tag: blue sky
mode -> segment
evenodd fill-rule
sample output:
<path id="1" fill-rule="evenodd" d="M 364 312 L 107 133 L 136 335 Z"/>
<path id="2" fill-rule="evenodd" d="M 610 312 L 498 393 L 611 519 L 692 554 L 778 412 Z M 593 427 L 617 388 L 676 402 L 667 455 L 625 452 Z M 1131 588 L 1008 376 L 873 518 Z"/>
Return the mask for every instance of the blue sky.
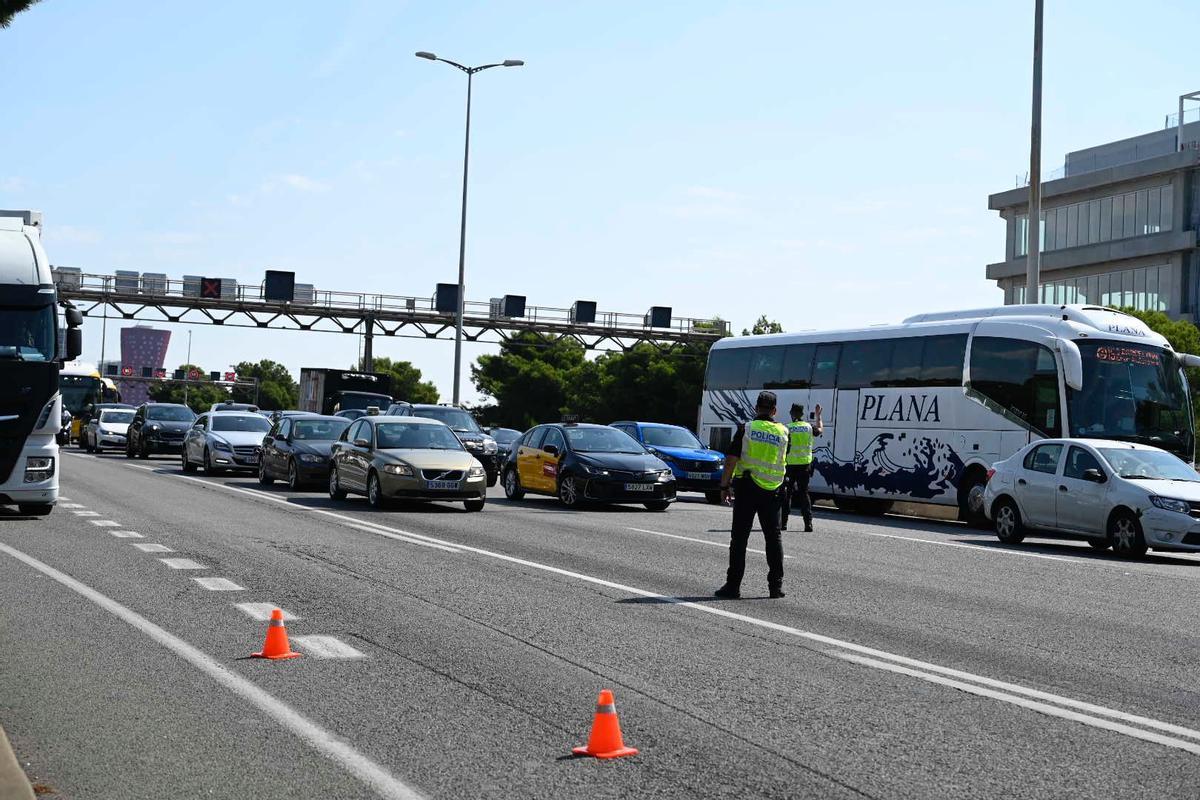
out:
<path id="1" fill-rule="evenodd" d="M 601 309 L 642 313 L 651 305 L 672 305 L 679 315 L 722 316 L 741 328 L 764 312 L 792 330 L 886 323 L 918 312 L 1001 303 L 1001 293 L 983 277 L 985 264 L 1002 258 L 1004 226 L 985 201 L 1027 171 L 1032 0 L 824 3 L 794 2 L 454 2 L 210 2 L 201 4 L 44 0 L 0 33 L 0 74 L 5 96 L 0 138 L 0 207 L 40 209 L 50 261 L 102 274 L 115 269 L 223 276 L 258 284 L 266 268 L 288 269 L 318 288 L 430 296 L 436 282 L 456 279 L 464 78 L 451 68 L 412 57 L 423 49 L 469 64 L 520 57 L 528 66 L 478 75 L 474 103 L 467 298 L 525 293 L 531 304 L 563 307 L 578 299 L 597 299 Z M 1200 89 L 1195 54 L 1165 32 L 1198 28 L 1200 3 L 1051 0 L 1047 4 L 1043 160 L 1048 172 L 1069 150 L 1157 129 L 1181 93 Z M 213 370 L 243 359 L 274 358 L 290 367 L 350 365 L 358 349 L 354 336 L 193 327 L 193 361 Z M 414 361 L 449 399 L 453 343 L 378 338 L 375 353 Z M 184 360 L 187 326 L 172 326 L 171 366 Z M 84 358 L 100 359 L 100 330 L 88 323 Z M 467 346 L 468 359 L 491 348 Z"/>

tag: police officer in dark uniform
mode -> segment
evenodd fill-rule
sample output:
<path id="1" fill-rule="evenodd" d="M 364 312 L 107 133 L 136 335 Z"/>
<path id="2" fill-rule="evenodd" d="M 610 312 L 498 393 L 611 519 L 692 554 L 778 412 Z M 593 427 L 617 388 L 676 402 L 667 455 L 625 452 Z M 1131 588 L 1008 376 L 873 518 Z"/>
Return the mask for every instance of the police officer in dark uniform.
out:
<path id="1" fill-rule="evenodd" d="M 783 598 L 783 558 L 780 527 L 781 488 L 785 479 L 789 432 L 785 426 L 774 421 L 777 399 L 773 392 L 763 390 L 757 398 L 755 419 L 738 428 L 726 454 L 727 458 L 721 482 L 723 498 L 727 503 L 732 495 L 733 509 L 728 571 L 725 584 L 714 592 L 715 596 L 728 599 L 738 599 L 745 566 L 745 553 L 754 518 L 758 518 L 764 536 L 768 571 L 769 597 Z"/>

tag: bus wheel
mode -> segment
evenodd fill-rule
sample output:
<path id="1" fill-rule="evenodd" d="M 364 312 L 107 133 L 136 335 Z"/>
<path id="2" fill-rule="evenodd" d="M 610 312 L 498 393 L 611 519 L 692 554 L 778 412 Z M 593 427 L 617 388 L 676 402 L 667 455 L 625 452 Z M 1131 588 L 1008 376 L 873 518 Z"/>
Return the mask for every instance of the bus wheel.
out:
<path id="1" fill-rule="evenodd" d="M 972 527 L 985 528 L 989 527 L 987 519 L 984 513 L 984 492 L 987 480 L 986 473 L 979 469 L 973 469 L 969 469 L 959 489 L 959 519 L 967 523 Z"/>

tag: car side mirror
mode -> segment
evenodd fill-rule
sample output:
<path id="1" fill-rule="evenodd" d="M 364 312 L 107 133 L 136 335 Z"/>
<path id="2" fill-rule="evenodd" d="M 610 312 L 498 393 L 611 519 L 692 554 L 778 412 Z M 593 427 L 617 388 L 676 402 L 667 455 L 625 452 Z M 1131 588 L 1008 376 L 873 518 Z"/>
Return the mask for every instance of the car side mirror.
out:
<path id="1" fill-rule="evenodd" d="M 542 449 L 547 455 L 555 457 L 559 455 L 559 450 L 557 446 L 553 445 L 547 445 Z"/>
<path id="2" fill-rule="evenodd" d="M 1098 469 L 1087 469 L 1082 474 L 1082 478 L 1087 481 L 1098 483 L 1102 483 L 1106 482 L 1106 478 L 1103 472 Z"/>
<path id="3" fill-rule="evenodd" d="M 360 437 L 354 440 L 353 444 L 358 447 L 370 448 L 370 440 Z"/>

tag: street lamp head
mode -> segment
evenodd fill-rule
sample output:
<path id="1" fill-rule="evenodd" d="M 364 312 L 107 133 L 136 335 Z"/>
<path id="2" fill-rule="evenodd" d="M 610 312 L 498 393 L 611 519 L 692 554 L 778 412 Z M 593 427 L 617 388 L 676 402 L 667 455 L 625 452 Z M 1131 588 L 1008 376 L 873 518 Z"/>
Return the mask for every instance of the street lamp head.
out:
<path id="1" fill-rule="evenodd" d="M 511 59 L 506 59 L 502 64 L 502 66 L 508 67 L 523 66 L 525 62 L 521 60 Z"/>
<path id="2" fill-rule="evenodd" d="M 437 58 L 435 54 L 430 52 L 423 51 L 419 51 L 415 53 L 416 57 L 417 57 L 429 60 L 436 60 Z"/>

